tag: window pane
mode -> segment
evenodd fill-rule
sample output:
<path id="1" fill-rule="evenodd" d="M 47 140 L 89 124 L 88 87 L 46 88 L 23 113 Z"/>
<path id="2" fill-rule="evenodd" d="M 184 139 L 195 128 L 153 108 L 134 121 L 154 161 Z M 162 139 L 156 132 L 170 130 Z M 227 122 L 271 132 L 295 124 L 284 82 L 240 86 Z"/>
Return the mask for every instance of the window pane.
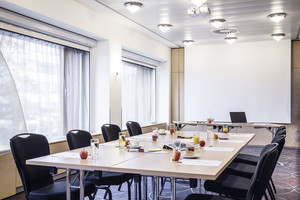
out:
<path id="1" fill-rule="evenodd" d="M 127 62 L 123 62 L 122 90 L 122 127 L 125 128 L 127 121 L 136 121 L 140 123 L 140 125 L 147 125 L 153 123 L 155 120 L 155 69 L 145 67 L 131 63 Z"/>
<path id="2" fill-rule="evenodd" d="M 43 134 L 51 141 L 62 137 L 71 129 L 80 129 L 89 130 L 89 53 L 33 38 L 3 30 L 0 30 L 0 49 L 7 64 L 7 69 L 11 75 L 12 81 L 16 87 L 16 95 L 19 97 L 27 128 L 24 132 L 29 132 Z M 0 144 L 8 144 L 10 136 L 0 138 Z M 0 97 L 0 106 L 2 107 L 7 99 L 2 98 L 2 102 Z M 11 104 L 9 109 L 16 109 L 15 105 Z M 15 131 L 14 135 L 21 132 Z M 9 126 L 8 122 L 5 126 Z"/>

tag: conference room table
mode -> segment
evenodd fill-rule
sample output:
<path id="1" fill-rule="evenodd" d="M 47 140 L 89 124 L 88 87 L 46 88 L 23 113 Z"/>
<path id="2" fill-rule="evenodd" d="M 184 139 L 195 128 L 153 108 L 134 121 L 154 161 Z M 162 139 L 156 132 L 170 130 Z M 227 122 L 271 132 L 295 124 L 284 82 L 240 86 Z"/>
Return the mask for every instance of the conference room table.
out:
<path id="1" fill-rule="evenodd" d="M 91 170 L 97 170 L 139 174 L 153 177 L 152 185 L 153 189 L 153 199 L 158 199 L 158 177 L 170 177 L 171 181 L 171 199 L 176 200 L 176 186 L 175 184 L 176 178 L 191 178 L 198 179 L 215 180 L 231 162 L 242 149 L 252 140 L 255 135 L 254 133 L 250 133 L 228 134 L 228 140 L 213 140 L 212 147 L 207 144 L 202 148 L 196 148 L 195 153 L 198 157 L 195 159 L 183 159 L 185 151 L 181 152 L 181 157 L 179 161 L 172 161 L 173 150 L 163 149 L 164 144 L 172 144 L 173 139 L 180 137 L 185 137 L 180 139 L 182 143 L 190 143 L 194 142 L 191 138 L 195 132 L 189 131 L 176 131 L 175 134 L 166 133 L 166 135 L 159 135 L 157 141 L 152 141 L 152 133 L 148 133 L 128 138 L 130 140 L 134 140 L 139 141 L 140 146 L 144 149 L 144 152 L 132 152 L 123 147 L 118 147 L 118 140 L 100 144 L 97 158 L 80 159 L 79 152 L 83 149 L 78 149 L 49 155 L 32 159 L 26 161 L 26 165 L 51 166 L 59 168 L 66 169 L 67 200 L 70 200 L 70 193 L 71 171 L 73 169 L 79 170 L 80 176 L 80 200 L 84 200 L 84 171 Z M 87 151 L 91 151 L 90 147 L 86 147 Z"/>
<path id="2" fill-rule="evenodd" d="M 178 130 L 181 130 L 184 126 L 188 125 L 197 126 L 222 126 L 226 125 L 229 127 L 247 127 L 260 128 L 264 128 L 271 132 L 273 137 L 274 137 L 275 134 L 279 127 L 283 126 L 282 124 L 268 123 L 239 123 L 221 122 L 212 122 L 210 123 L 206 121 L 173 121 L 173 122 L 176 126 Z"/>

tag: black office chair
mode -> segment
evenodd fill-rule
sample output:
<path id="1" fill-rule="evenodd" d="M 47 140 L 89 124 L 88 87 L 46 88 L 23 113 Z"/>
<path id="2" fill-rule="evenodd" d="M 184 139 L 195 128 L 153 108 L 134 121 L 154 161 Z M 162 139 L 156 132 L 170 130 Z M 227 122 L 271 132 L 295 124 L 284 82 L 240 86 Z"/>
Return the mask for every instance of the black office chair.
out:
<path id="1" fill-rule="evenodd" d="M 235 193 L 239 195 L 234 195 L 230 198 L 222 196 L 217 196 L 201 194 L 191 194 L 186 197 L 185 200 L 197 200 L 201 199 L 206 200 L 222 200 L 237 199 L 236 197 L 247 200 L 260 200 L 264 196 L 269 180 L 272 175 L 271 169 L 276 165 L 276 160 L 278 152 L 278 144 L 273 144 L 268 144 L 264 149 L 264 153 L 261 156 L 259 160 L 258 165 L 252 178 L 253 179 L 240 179 L 236 177 L 232 176 L 228 176 L 225 183 L 224 181 L 224 186 L 223 191 L 227 190 L 232 191 L 232 188 L 227 188 L 226 183 L 231 185 L 235 185 L 235 189 L 236 189 Z M 243 193 L 242 197 L 239 193 Z"/>
<path id="2" fill-rule="evenodd" d="M 118 125 L 112 124 L 103 124 L 101 128 L 103 137 L 106 143 L 107 142 L 108 142 L 119 139 L 119 134 L 121 131 L 120 127 Z M 141 199 L 141 175 L 137 174 L 133 174 L 134 179 L 136 184 L 138 183 L 138 185 L 139 186 L 135 185 L 136 189 L 138 187 L 139 189 L 139 199 Z M 119 188 L 118 190 L 120 190 L 121 186 L 121 184 Z"/>
<path id="3" fill-rule="evenodd" d="M 112 124 L 103 124 L 101 128 L 103 137 L 105 142 L 113 141 L 114 140 L 118 140 L 119 138 L 119 134 L 121 131 L 120 127 L 118 125 Z"/>
<path id="4" fill-rule="evenodd" d="M 107 191 L 110 200 L 112 199 L 112 195 L 110 189 L 107 187 L 100 187 L 102 186 L 119 185 L 125 182 L 127 182 L 128 188 L 128 199 L 130 200 L 131 199 L 131 195 L 130 184 L 129 180 L 133 178 L 133 175 L 131 174 L 113 172 L 103 171 L 94 171 L 94 173 L 88 173 L 85 178 L 85 180 L 89 181 L 95 184 L 96 186 L 96 190 L 99 189 L 104 189 Z M 67 133 L 67 139 L 69 146 L 70 150 L 71 150 L 88 146 L 90 146 L 90 139 L 92 139 L 92 137 L 90 133 L 86 131 L 80 130 L 72 130 Z"/>
<path id="5" fill-rule="evenodd" d="M 254 174 L 251 179 L 239 176 L 222 173 L 215 181 L 209 180 L 205 181 L 204 186 L 206 190 L 230 197 L 245 199 L 249 195 L 248 192 L 258 190 L 255 192 L 261 194 L 261 198 L 264 194 L 266 197 L 266 190 L 268 186 L 269 181 L 273 172 L 274 166 L 276 165 L 278 152 L 278 143 L 272 143 L 267 145 L 266 145 L 262 151 L 263 152 L 260 157 L 259 161 Z M 253 182 L 257 182 L 258 185 L 252 186 Z M 258 199 L 257 197 L 253 199 Z M 262 184 L 263 182 L 263 188 Z M 258 187 L 260 188 L 255 188 Z"/>
<path id="6" fill-rule="evenodd" d="M 142 131 L 141 127 L 138 122 L 132 121 L 128 121 L 126 124 L 128 131 L 130 136 L 141 135 L 142 133 Z"/>
<path id="7" fill-rule="evenodd" d="M 51 167 L 28 165 L 26 164 L 26 160 L 43 156 L 50 155 L 49 144 L 45 136 L 38 134 L 26 133 L 22 133 L 24 134 L 19 134 L 10 139 L 10 145 L 13 157 L 15 162 L 22 181 L 23 187 L 25 194 L 27 200 L 62 200 L 66 199 L 66 182 L 54 182 L 52 174 L 53 168 Z M 91 183 L 85 181 L 85 196 L 89 196 L 90 199 L 93 199 L 91 194 L 95 192 L 95 186 Z M 71 188 L 71 199 L 79 199 L 80 193 L 78 188 Z M 75 182 L 75 186 L 79 186 L 79 182 Z"/>
<path id="8" fill-rule="evenodd" d="M 259 157 L 259 156 L 247 154 L 241 153 L 239 154 L 238 154 L 234 160 L 234 162 L 246 163 L 247 164 L 257 165 L 257 164 Z M 286 135 L 286 127 L 284 126 L 280 126 L 282 127 L 279 127 L 275 134 L 275 138 L 278 135 Z"/>

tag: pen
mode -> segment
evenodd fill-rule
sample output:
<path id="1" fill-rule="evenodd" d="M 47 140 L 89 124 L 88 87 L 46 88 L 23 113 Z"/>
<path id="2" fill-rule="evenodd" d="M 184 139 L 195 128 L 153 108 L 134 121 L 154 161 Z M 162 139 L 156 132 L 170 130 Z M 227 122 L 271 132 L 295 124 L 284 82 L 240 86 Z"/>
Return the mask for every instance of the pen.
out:
<path id="1" fill-rule="evenodd" d="M 144 149 L 128 149 L 128 152 L 144 152 Z"/>
<path id="2" fill-rule="evenodd" d="M 177 136 L 177 138 L 188 139 L 192 139 L 194 137 L 187 137 L 181 136 Z"/>

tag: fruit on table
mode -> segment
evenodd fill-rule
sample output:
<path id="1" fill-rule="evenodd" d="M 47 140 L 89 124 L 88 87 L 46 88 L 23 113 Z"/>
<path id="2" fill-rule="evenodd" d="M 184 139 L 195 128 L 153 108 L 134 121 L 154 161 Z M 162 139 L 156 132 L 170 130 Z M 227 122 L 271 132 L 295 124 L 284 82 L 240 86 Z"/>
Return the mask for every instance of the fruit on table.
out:
<path id="1" fill-rule="evenodd" d="M 173 153 L 173 161 L 178 161 L 180 157 L 181 153 L 179 150 L 174 150 Z"/>
<path id="2" fill-rule="evenodd" d="M 170 130 L 170 134 L 174 134 L 175 132 L 175 128 L 171 128 Z"/>
<path id="3" fill-rule="evenodd" d="M 126 140 L 125 145 L 126 147 L 129 146 L 130 142 L 130 140 Z"/>
<path id="4" fill-rule="evenodd" d="M 205 145 L 205 141 L 203 140 L 202 139 L 199 143 L 200 147 L 204 147 Z"/>
<path id="5" fill-rule="evenodd" d="M 218 139 L 218 134 L 214 133 L 213 138 L 214 139 Z"/>
<path id="6" fill-rule="evenodd" d="M 80 155 L 81 159 L 87 159 L 88 155 L 88 150 L 87 152 L 84 148 L 81 152 L 80 150 Z"/>
<path id="7" fill-rule="evenodd" d="M 153 141 L 156 141 L 158 139 L 158 135 L 157 134 L 153 134 L 152 137 Z"/>

